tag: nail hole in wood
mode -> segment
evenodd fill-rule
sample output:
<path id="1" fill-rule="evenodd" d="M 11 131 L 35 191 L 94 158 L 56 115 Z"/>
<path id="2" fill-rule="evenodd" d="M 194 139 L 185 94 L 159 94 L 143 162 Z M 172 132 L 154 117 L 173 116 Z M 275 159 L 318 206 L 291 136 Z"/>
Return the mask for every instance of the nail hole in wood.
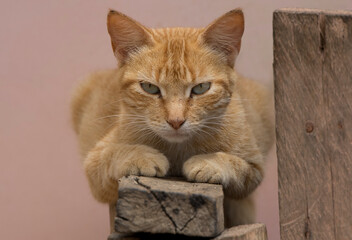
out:
<path id="1" fill-rule="evenodd" d="M 314 128 L 314 126 L 312 122 L 307 122 L 305 126 L 306 128 L 306 132 L 309 133 L 313 132 Z"/>

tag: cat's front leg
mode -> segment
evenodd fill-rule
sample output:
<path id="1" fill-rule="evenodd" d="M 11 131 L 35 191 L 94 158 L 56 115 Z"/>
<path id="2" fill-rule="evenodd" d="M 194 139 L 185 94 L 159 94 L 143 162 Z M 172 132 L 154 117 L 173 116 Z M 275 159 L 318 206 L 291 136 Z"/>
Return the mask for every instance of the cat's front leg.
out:
<path id="1" fill-rule="evenodd" d="M 195 155 L 186 161 L 183 166 L 183 174 L 189 181 L 213 183 L 222 184 L 224 189 L 225 195 L 235 198 L 241 198 L 245 197 L 253 191 L 260 183 L 263 177 L 263 167 L 262 161 L 250 162 L 231 154 L 223 152 L 216 152 L 218 153 Z"/>
<path id="2" fill-rule="evenodd" d="M 98 201 L 112 203 L 116 201 L 118 197 L 117 193 L 118 185 L 117 180 L 124 176 L 131 175 L 156 176 L 161 177 L 166 175 L 169 167 L 169 163 L 166 157 L 157 150 L 145 145 L 118 144 L 107 141 L 100 141 L 89 153 L 84 162 L 84 166 L 91 190 L 94 196 Z"/>

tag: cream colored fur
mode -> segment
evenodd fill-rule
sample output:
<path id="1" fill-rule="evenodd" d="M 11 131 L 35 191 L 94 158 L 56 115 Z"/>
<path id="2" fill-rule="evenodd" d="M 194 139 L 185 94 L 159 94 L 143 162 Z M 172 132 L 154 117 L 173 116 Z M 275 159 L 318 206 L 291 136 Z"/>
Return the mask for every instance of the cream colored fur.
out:
<path id="1" fill-rule="evenodd" d="M 98 201 L 111 203 L 117 200 L 118 179 L 125 175 L 164 176 L 183 176 L 190 181 L 222 184 L 226 197 L 224 202 L 227 226 L 254 222 L 254 209 L 251 194 L 261 181 L 264 173 L 264 159 L 273 141 L 273 129 L 271 111 L 271 96 L 266 89 L 251 80 L 241 77 L 234 71 L 233 66 L 240 47 L 244 24 L 242 11 L 237 9 L 219 18 L 206 28 L 200 29 L 182 28 L 160 29 L 149 29 L 120 13 L 111 10 L 108 16 L 108 27 L 114 52 L 119 64 L 117 69 L 98 72 L 91 75 L 79 87 L 75 93 L 72 103 L 72 113 L 75 130 L 78 136 L 84 166 L 93 195 Z M 191 94 L 191 89 L 201 82 L 211 82 L 210 90 L 200 95 Z M 160 94 L 153 95 L 142 89 L 140 82 L 150 83 L 160 88 Z M 179 129 L 174 129 L 169 122 L 184 122 Z"/>

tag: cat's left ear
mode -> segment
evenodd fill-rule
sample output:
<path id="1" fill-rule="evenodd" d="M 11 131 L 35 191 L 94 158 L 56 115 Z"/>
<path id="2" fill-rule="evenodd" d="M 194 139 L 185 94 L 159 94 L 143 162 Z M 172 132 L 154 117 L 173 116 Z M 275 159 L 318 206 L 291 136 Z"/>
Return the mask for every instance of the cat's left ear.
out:
<path id="1" fill-rule="evenodd" d="M 129 17 L 119 12 L 110 9 L 107 19 L 107 24 L 109 35 L 110 33 L 112 47 L 115 55 L 119 62 L 119 64 L 124 64 L 127 59 L 132 53 L 136 52 L 140 48 L 144 46 L 152 44 L 151 36 L 149 30 L 145 27 Z"/>
<path id="2" fill-rule="evenodd" d="M 206 28 L 202 36 L 202 41 L 212 49 L 218 52 L 225 57 L 228 64 L 233 67 L 236 58 L 240 50 L 241 44 L 241 40 L 244 30 L 244 18 L 243 13 L 241 9 L 234 9 L 217 19 Z"/>

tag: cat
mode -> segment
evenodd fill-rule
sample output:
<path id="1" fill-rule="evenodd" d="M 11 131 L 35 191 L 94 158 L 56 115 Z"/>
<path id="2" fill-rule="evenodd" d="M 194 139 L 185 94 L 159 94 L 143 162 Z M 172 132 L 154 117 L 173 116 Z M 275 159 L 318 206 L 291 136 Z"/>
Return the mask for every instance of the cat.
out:
<path id="1" fill-rule="evenodd" d="M 235 9 L 223 15 L 205 28 L 174 28 L 154 29 L 148 28 L 123 14 L 112 10 L 108 13 L 107 24 L 113 50 L 118 62 L 117 69 L 97 72 L 89 76 L 76 90 L 72 102 L 72 114 L 74 129 L 78 136 L 85 170 L 93 196 L 100 202 L 112 203 L 117 200 L 118 179 L 127 175 L 137 175 L 162 177 L 169 176 L 183 176 L 189 181 L 222 184 L 225 196 L 224 202 L 226 227 L 255 222 L 252 192 L 261 183 L 264 172 L 264 158 L 273 143 L 272 101 L 270 91 L 253 81 L 240 76 L 234 69 L 235 60 L 240 50 L 242 37 L 244 30 L 244 17 L 241 9 Z"/>

